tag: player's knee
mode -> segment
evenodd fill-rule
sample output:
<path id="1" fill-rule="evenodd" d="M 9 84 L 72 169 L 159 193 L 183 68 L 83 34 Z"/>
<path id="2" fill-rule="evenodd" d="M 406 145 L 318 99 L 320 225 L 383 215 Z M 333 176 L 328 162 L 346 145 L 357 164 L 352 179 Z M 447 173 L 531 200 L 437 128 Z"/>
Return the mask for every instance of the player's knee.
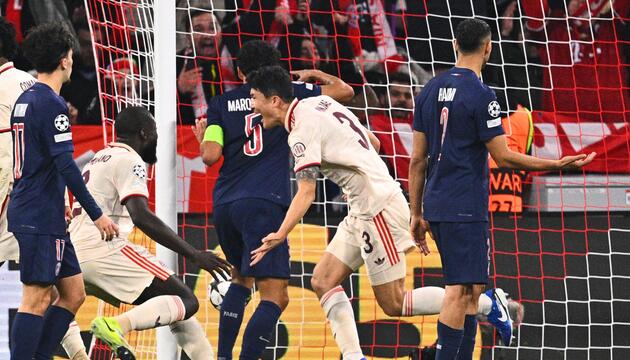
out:
<path id="1" fill-rule="evenodd" d="M 185 308 L 185 319 L 189 319 L 191 317 L 195 314 L 196 314 L 199 308 L 199 302 L 195 295 L 192 292 L 181 298 Z"/>
<path id="2" fill-rule="evenodd" d="M 312 275 L 311 281 L 311 286 L 313 290 L 320 297 L 327 292 L 339 284 L 334 283 L 325 275 L 324 275 L 317 272 Z"/>

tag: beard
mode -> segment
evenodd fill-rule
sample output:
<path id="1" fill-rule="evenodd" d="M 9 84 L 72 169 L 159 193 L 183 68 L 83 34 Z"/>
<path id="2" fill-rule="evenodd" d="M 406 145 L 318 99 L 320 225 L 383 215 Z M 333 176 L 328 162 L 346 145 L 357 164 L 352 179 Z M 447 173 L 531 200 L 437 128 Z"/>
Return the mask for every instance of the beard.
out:
<path id="1" fill-rule="evenodd" d="M 142 151 L 140 155 L 143 160 L 144 161 L 149 164 L 155 164 L 157 161 L 157 138 L 156 140 L 152 142 L 144 149 Z"/>

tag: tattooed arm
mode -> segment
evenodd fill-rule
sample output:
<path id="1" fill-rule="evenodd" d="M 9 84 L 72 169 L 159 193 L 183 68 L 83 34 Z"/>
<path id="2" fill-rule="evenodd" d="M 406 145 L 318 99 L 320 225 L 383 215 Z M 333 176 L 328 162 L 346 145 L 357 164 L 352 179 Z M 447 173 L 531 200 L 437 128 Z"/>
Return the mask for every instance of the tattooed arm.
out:
<path id="1" fill-rule="evenodd" d="M 319 166 L 312 166 L 299 170 L 296 174 L 296 178 L 298 185 L 298 190 L 292 201 L 282 224 L 277 232 L 269 234 L 262 240 L 263 244 L 252 252 L 252 260 L 251 265 L 255 265 L 268 251 L 284 242 L 290 232 L 302 218 L 309 208 L 315 199 L 316 189 L 316 181 L 318 177 L 319 170 Z"/>

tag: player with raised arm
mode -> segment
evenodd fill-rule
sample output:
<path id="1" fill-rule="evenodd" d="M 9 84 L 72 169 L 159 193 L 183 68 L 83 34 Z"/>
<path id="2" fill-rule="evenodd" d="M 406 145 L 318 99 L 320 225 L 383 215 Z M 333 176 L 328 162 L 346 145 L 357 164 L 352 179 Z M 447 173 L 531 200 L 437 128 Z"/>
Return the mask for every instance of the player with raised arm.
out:
<path id="1" fill-rule="evenodd" d="M 378 304 L 388 316 L 409 316 L 435 314 L 439 313 L 445 290 L 438 287 L 424 287 L 405 291 L 404 284 L 406 269 L 405 254 L 415 248 L 409 230 L 409 207 L 399 185 L 389 174 L 387 167 L 378 154 L 379 141 L 373 134 L 361 125 L 351 111 L 328 96 L 321 96 L 300 100 L 293 96 L 288 74 L 280 67 L 265 67 L 254 73 L 249 79 L 254 110 L 261 113 L 265 130 L 284 125 L 289 134 L 288 142 L 294 157 L 298 190 L 281 225 L 262 240 L 263 244 L 252 252 L 252 265 L 263 261 L 276 246 L 286 246 L 286 237 L 304 215 L 314 200 L 319 171 L 341 187 L 348 200 L 349 211 L 314 270 L 311 284 L 331 325 L 332 331 L 344 359 L 355 360 L 364 358 L 361 350 L 352 307 L 348 298 L 340 284 L 364 263 Z M 491 318 L 500 312 L 496 303 L 484 295 L 479 311 Z M 502 326 L 504 322 L 493 322 L 494 326 Z M 426 253 L 428 249 L 424 246 L 421 250 Z"/>
<path id="2" fill-rule="evenodd" d="M 101 210 L 87 190 L 72 156 L 73 146 L 66 102 L 58 95 L 62 85 L 71 78 L 73 49 L 78 45 L 72 33 L 61 24 L 45 24 L 32 29 L 23 44 L 25 54 L 38 72 L 38 81 L 17 98 L 11 117 L 11 125 L 13 144 L 13 174 L 15 181 L 8 207 L 8 230 L 13 233 L 19 244 L 20 278 L 23 284 L 22 300 L 11 331 L 11 359 L 19 360 L 32 359 L 49 359 L 85 298 L 85 292 L 81 272 L 72 243 L 66 229 L 64 192 L 67 186 L 95 223 L 103 239 L 110 240 L 118 231 L 118 227 Z M 53 284 L 57 288 L 59 296 L 51 306 Z"/>
<path id="3" fill-rule="evenodd" d="M 289 154 L 285 133 L 280 128 L 265 132 L 260 124 L 261 116 L 252 112 L 249 85 L 244 85 L 213 98 L 209 105 L 207 116 L 207 129 L 204 122 L 198 122 L 194 130 L 201 144 L 201 152 L 204 161 L 209 167 L 223 156 L 224 160 L 214 191 L 214 221 L 220 245 L 228 260 L 234 267 L 232 273 L 232 283 L 223 300 L 220 313 L 218 355 L 219 360 L 232 359 L 232 352 L 242 321 L 245 307 L 255 281 L 261 296 L 261 301 L 245 329 L 240 359 L 259 359 L 268 343 L 272 332 L 282 312 L 288 304 L 288 280 L 290 276 L 289 252 L 287 245 L 277 248 L 271 256 L 255 266 L 250 266 L 249 253 L 260 245 L 263 237 L 278 226 L 290 201 Z M 295 73 L 302 78 L 317 78 L 323 86 L 297 82 L 290 85 L 299 98 L 328 94 L 343 101 L 351 99 L 353 95 L 352 88 L 339 79 L 318 71 L 304 71 Z M 275 65 L 279 63 L 279 52 L 271 45 L 263 41 L 255 40 L 243 44 L 237 60 L 239 78 L 244 81 L 251 72 L 265 65 Z"/>
<path id="4" fill-rule="evenodd" d="M 436 360 L 472 359 L 477 325 L 475 317 L 479 295 L 483 292 L 488 279 L 489 262 L 488 201 L 488 151 L 500 167 L 537 171 L 543 170 L 578 169 L 592 161 L 596 154 L 571 156 L 556 160 L 544 160 L 509 150 L 501 124 L 500 109 L 494 91 L 480 81 L 480 74 L 491 53 L 491 29 L 485 22 L 477 19 L 466 19 L 456 27 L 454 45 L 458 55 L 455 67 L 431 80 L 416 100 L 414 119 L 413 151 L 410 166 L 410 201 L 412 215 L 411 228 L 415 242 L 427 251 L 425 233 L 430 230 L 439 250 L 446 287 L 446 294 L 438 322 L 438 339 Z M 504 293 L 488 291 L 488 295 L 493 296 L 500 305 L 500 316 L 509 318 Z M 497 327 L 504 345 L 511 343 L 511 327 Z"/>
<path id="5" fill-rule="evenodd" d="M 10 122 L 10 118 L 15 102 L 20 95 L 36 82 L 35 78 L 26 72 L 16 69 L 11 61 L 16 54 L 18 47 L 13 26 L 4 18 L 0 18 L 0 264 L 5 261 L 12 260 L 17 261 L 19 257 L 19 250 L 17 241 L 13 235 L 7 228 L 6 210 L 13 183 L 12 165 L 13 159 L 13 145 Z"/>
<path id="6" fill-rule="evenodd" d="M 91 323 L 91 329 L 95 336 L 111 347 L 115 353 L 133 354 L 124 337 L 130 330 L 143 330 L 168 325 L 182 349 L 192 359 L 213 359 L 214 355 L 203 329 L 194 316 L 199 307 L 198 301 L 191 289 L 143 247 L 132 243 L 127 239 L 134 226 L 156 242 L 189 259 L 218 279 L 217 275 L 230 271 L 230 264 L 210 252 L 197 250 L 182 239 L 149 209 L 146 164 L 156 163 L 157 137 L 156 124 L 150 112 L 142 107 L 130 107 L 121 111 L 116 117 L 115 130 L 118 139 L 96 154 L 83 170 L 83 177 L 89 190 L 103 209 L 120 227 L 120 235 L 108 243 L 101 241 L 97 229 L 78 203 L 74 205 L 70 232 L 83 274 L 87 292 L 117 306 L 121 303 L 138 305 L 132 309 L 115 317 L 98 317 Z M 83 346 L 69 339 L 70 343 L 65 343 L 70 357 L 83 350 Z"/>

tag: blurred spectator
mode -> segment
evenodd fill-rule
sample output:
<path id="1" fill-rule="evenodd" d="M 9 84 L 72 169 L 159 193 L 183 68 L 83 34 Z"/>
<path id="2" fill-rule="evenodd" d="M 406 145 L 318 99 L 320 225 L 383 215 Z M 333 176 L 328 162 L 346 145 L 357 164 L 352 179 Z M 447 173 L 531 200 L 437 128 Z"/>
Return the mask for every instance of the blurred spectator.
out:
<path id="1" fill-rule="evenodd" d="M 630 7 L 630 1 L 570 0 L 566 2 L 553 1 L 520 1 L 527 18 L 526 26 L 532 34 L 532 43 L 538 46 L 542 63 L 550 66 L 543 72 L 543 109 L 549 111 L 579 113 L 580 119 L 601 119 L 608 122 L 619 121 L 620 117 L 628 121 L 630 114 L 630 100 L 627 75 L 624 67 L 628 60 L 623 58 L 622 42 L 617 41 L 617 34 L 622 34 Z"/>
<path id="2" fill-rule="evenodd" d="M 191 10 L 190 15 L 190 23 L 186 20 L 186 32 L 192 32 L 192 39 L 186 47 L 178 53 L 177 62 L 177 83 L 179 107 L 179 119 L 182 124 L 194 124 L 195 119 L 204 116 L 207 110 L 207 105 L 212 97 L 220 94 L 234 86 L 235 77 L 232 71 L 231 57 L 226 47 L 222 46 L 221 35 L 221 27 L 218 20 L 210 10 Z"/>
<path id="3" fill-rule="evenodd" d="M 369 126 L 381 143 L 381 154 L 386 159 L 393 177 L 401 183 L 404 189 L 408 189 L 409 158 L 412 146 L 412 130 L 414 98 L 417 93 L 412 86 L 410 75 L 405 73 L 391 73 L 387 83 L 387 91 L 380 95 L 381 107 L 388 110 L 369 116 Z"/>
<path id="4" fill-rule="evenodd" d="M 92 38 L 87 22 L 83 21 L 74 25 L 79 45 L 79 51 L 75 52 L 73 70 L 71 77 L 71 81 L 65 84 L 61 90 L 61 94 L 69 104 L 70 112 L 70 120 L 72 124 L 101 124 L 101 118 L 97 76 L 92 45 Z"/>

